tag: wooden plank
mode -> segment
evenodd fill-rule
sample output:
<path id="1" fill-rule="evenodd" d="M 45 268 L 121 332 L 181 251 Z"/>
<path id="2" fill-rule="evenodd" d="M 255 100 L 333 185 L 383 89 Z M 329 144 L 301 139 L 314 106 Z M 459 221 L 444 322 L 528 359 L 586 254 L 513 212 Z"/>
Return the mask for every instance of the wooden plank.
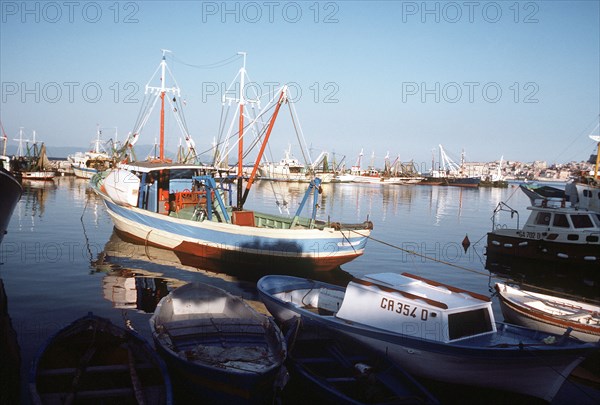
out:
<path id="1" fill-rule="evenodd" d="M 122 364 L 115 364 L 117 365 L 94 366 L 90 366 L 85 369 L 86 373 L 100 373 L 123 372 L 128 372 L 129 370 L 128 365 Z M 38 375 L 43 376 L 49 376 L 69 374 L 74 374 L 77 370 L 77 368 L 59 368 L 55 369 L 46 369 L 38 371 Z M 155 366 L 150 363 L 141 363 L 136 365 L 136 369 L 150 369 Z"/>

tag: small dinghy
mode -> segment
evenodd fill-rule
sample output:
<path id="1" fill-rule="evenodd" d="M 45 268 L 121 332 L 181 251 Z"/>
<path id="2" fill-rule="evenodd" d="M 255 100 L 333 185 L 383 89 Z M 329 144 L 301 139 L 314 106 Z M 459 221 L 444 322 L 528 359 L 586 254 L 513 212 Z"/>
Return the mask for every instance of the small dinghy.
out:
<path id="1" fill-rule="evenodd" d="M 34 360 L 30 375 L 30 390 L 33 404 L 99 404 L 103 403 L 134 404 L 172 404 L 171 382 L 165 364 L 147 342 L 135 332 L 116 326 L 107 319 L 96 316 L 90 313 L 67 326 L 48 339 Z"/>
<path id="2" fill-rule="evenodd" d="M 570 335 L 584 341 L 591 342 L 600 342 L 600 306 L 520 289 L 501 283 L 496 283 L 495 288 L 498 294 L 502 312 L 506 321 L 512 323 L 534 329 L 557 334 L 564 333 L 568 328 L 572 329 Z"/>
<path id="3" fill-rule="evenodd" d="M 190 283 L 176 289 L 162 299 L 149 321 L 157 349 L 166 361 L 173 376 L 194 391 L 195 397 L 208 401 L 223 403 L 263 403 L 272 399 L 277 388 L 287 351 L 284 337 L 273 319 L 254 310 L 244 300 L 221 289 L 202 283 Z"/>

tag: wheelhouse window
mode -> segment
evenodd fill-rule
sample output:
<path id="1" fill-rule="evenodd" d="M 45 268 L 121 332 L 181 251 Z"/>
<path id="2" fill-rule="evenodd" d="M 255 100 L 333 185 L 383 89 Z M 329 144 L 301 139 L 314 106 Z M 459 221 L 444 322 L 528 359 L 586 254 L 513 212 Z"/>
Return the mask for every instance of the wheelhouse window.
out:
<path id="1" fill-rule="evenodd" d="M 535 224 L 538 225 L 542 225 L 546 226 L 550 224 L 550 219 L 551 215 L 549 213 L 545 212 L 538 212 L 538 213 L 535 220 Z"/>
<path id="2" fill-rule="evenodd" d="M 449 336 L 450 340 L 453 340 L 492 331 L 493 330 L 489 312 L 486 308 L 482 308 L 475 310 L 456 313 L 448 315 L 449 331 Z"/>
<path id="3" fill-rule="evenodd" d="M 592 220 L 594 221 L 596 226 L 600 227 L 600 213 L 596 213 L 591 215 L 592 216 Z"/>
<path id="4" fill-rule="evenodd" d="M 566 215 L 564 214 L 555 214 L 554 217 L 553 222 L 553 226 L 558 227 L 569 228 L 570 226 Z"/>
<path id="5" fill-rule="evenodd" d="M 590 217 L 586 214 L 581 214 L 577 215 L 571 215 L 571 220 L 575 228 L 591 228 L 594 226 Z"/>

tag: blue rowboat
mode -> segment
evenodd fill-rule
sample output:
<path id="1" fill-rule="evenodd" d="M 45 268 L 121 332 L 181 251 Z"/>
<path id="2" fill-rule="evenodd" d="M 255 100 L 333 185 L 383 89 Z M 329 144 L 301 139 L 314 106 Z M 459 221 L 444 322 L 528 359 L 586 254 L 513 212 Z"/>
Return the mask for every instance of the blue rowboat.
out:
<path id="1" fill-rule="evenodd" d="M 287 351 L 284 337 L 272 318 L 257 312 L 240 298 L 218 288 L 202 283 L 190 283 L 176 289 L 161 299 L 150 321 L 153 337 L 157 350 L 166 361 L 173 378 L 193 392 L 194 400 L 202 399 L 214 403 L 266 403 L 272 400 L 278 387 Z"/>

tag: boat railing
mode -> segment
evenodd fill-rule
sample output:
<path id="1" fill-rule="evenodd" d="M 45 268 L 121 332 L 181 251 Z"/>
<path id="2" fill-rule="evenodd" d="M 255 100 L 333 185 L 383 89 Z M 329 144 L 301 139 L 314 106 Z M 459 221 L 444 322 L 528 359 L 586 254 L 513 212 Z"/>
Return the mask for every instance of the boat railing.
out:
<path id="1" fill-rule="evenodd" d="M 519 215 L 518 211 L 512 208 L 503 202 L 499 202 L 495 209 L 494 208 L 493 214 L 491 218 L 492 224 L 492 231 L 499 229 L 507 228 L 507 225 L 498 223 L 497 222 L 499 219 L 499 212 L 509 212 L 512 220 L 516 215 L 516 229 L 520 229 L 519 222 Z"/>

